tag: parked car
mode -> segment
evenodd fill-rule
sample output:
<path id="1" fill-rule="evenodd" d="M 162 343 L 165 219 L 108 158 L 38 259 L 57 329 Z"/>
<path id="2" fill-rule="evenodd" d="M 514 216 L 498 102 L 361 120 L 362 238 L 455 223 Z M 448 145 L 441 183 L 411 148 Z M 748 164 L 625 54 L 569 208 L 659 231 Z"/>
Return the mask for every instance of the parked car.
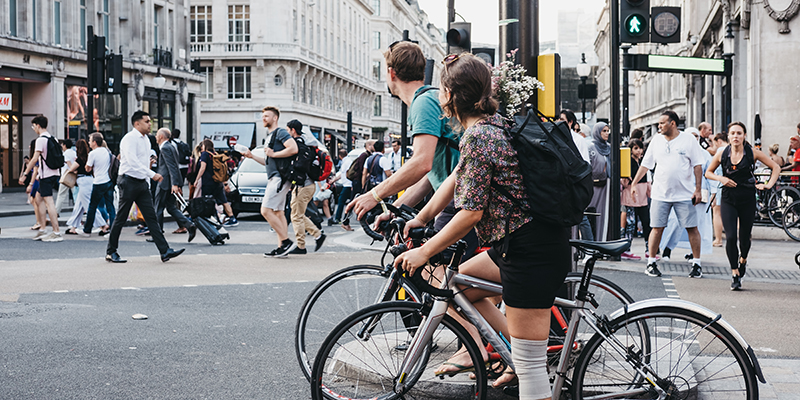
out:
<path id="1" fill-rule="evenodd" d="M 236 170 L 231 176 L 228 183 L 230 191 L 227 195 L 235 216 L 242 212 L 249 212 L 260 213 L 261 204 L 265 191 L 268 179 L 265 166 L 250 158 L 243 158 L 240 164 Z M 263 147 L 258 147 L 252 150 L 256 154 L 263 155 Z"/>

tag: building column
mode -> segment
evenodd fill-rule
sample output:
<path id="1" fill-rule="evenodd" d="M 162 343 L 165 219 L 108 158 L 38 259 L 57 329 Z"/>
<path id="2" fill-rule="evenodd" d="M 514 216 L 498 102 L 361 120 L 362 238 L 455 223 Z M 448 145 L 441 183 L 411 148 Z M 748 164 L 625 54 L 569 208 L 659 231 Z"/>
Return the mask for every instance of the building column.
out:
<path id="1" fill-rule="evenodd" d="M 51 116 L 50 123 L 49 132 L 53 133 L 59 139 L 67 137 L 65 121 L 66 119 L 66 108 L 65 77 L 60 75 L 52 75 L 50 84 L 50 88 L 52 101 L 52 107 L 49 111 Z"/>

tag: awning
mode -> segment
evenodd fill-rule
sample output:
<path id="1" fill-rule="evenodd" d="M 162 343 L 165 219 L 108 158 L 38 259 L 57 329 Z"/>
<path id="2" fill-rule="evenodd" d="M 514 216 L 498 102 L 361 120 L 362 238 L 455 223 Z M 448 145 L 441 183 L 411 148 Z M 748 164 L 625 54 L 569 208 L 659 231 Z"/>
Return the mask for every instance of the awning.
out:
<path id="1" fill-rule="evenodd" d="M 201 128 L 200 132 L 201 140 L 209 139 L 213 141 L 215 149 L 229 149 L 229 138 L 235 138 L 237 143 L 250 148 L 255 133 L 256 127 L 256 123 L 201 123 Z"/>
<path id="2" fill-rule="evenodd" d="M 325 133 L 329 134 L 336 138 L 338 140 L 346 144 L 346 137 L 339 133 L 335 130 L 325 128 Z"/>

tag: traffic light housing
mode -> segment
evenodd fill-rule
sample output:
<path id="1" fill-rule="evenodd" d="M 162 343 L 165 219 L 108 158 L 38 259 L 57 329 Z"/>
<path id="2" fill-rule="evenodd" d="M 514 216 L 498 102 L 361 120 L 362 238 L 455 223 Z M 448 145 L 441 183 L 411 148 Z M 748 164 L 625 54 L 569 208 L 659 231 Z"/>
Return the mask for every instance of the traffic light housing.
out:
<path id="1" fill-rule="evenodd" d="M 448 54 L 458 54 L 471 51 L 471 23 L 465 22 L 452 22 L 446 36 L 448 47 Z"/>
<path id="2" fill-rule="evenodd" d="M 633 44 L 650 42 L 650 0 L 622 0 L 620 7 L 620 42 Z"/>
<path id="3" fill-rule="evenodd" d="M 652 28 L 651 31 L 651 42 L 656 43 L 679 43 L 681 40 L 681 7 L 653 7 L 651 11 Z"/>
<path id="4" fill-rule="evenodd" d="M 486 62 L 491 66 L 495 66 L 495 49 L 490 47 L 486 48 L 476 48 L 472 49 L 472 53 Z"/>
<path id="5" fill-rule="evenodd" d="M 92 63 L 93 75 L 90 84 L 92 93 L 99 94 L 104 93 L 106 88 L 105 73 L 106 50 L 105 48 L 106 38 L 102 36 L 94 36 L 94 46 L 89 55 L 90 61 Z"/>
<path id="6" fill-rule="evenodd" d="M 106 73 L 106 94 L 122 94 L 123 92 L 122 77 L 123 63 L 123 58 L 121 54 L 111 54 L 106 57 L 106 66 L 107 64 Z"/>

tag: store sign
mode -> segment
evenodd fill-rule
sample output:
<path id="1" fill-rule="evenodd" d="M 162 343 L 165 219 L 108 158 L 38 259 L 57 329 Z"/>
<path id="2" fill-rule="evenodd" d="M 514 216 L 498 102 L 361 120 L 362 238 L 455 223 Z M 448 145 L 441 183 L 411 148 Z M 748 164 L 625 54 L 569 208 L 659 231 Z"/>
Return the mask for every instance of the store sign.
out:
<path id="1" fill-rule="evenodd" d="M 12 94 L 8 93 L 0 93 L 0 110 L 11 110 L 12 108 Z"/>

